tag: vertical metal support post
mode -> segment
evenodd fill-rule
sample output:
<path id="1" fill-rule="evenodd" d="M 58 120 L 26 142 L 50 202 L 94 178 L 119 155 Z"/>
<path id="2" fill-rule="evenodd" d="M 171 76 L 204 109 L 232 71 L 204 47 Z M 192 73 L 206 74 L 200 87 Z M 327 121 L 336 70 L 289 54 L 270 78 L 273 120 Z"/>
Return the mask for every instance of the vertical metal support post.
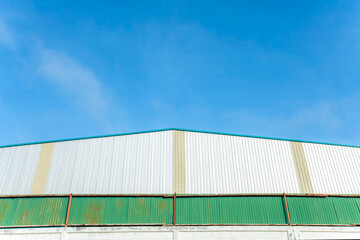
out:
<path id="1" fill-rule="evenodd" d="M 283 195 L 286 208 L 287 216 L 288 220 L 288 224 L 291 225 L 290 217 L 288 207 L 286 196 L 285 192 L 284 191 Z"/>
<path id="2" fill-rule="evenodd" d="M 173 198 L 173 225 L 176 225 L 176 191 Z"/>
<path id="3" fill-rule="evenodd" d="M 65 224 L 65 229 L 68 225 L 69 216 L 71 205 L 72 197 L 72 193 L 70 193 L 68 206 L 67 211 L 66 221 Z"/>

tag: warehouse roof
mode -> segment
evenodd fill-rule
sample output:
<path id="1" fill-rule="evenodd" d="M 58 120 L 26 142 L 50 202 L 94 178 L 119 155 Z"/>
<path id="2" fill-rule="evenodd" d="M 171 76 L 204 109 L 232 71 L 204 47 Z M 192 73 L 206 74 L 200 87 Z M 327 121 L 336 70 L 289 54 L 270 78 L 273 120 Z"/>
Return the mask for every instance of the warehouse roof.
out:
<path id="1" fill-rule="evenodd" d="M 252 137 L 240 135 L 214 133 L 176 129 L 167 129 L 154 131 L 76 139 L 8 146 L 0 147 L 0 195 L 37 194 L 169 194 L 175 193 L 190 194 L 230 194 L 253 193 L 310 193 L 333 194 L 360 194 L 360 148 L 358 147 L 279 139 Z"/>

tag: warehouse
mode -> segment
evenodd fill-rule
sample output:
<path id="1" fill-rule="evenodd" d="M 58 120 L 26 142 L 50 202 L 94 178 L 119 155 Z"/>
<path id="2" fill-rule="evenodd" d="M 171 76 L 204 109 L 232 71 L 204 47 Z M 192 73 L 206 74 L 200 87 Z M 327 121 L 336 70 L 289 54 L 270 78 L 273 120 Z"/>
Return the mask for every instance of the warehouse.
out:
<path id="1" fill-rule="evenodd" d="M 0 147 L 0 239 L 198 239 L 356 239 L 360 238 L 360 147 L 292 140 L 267 138 L 177 129 L 166 129 L 154 131 L 26 144 Z"/>

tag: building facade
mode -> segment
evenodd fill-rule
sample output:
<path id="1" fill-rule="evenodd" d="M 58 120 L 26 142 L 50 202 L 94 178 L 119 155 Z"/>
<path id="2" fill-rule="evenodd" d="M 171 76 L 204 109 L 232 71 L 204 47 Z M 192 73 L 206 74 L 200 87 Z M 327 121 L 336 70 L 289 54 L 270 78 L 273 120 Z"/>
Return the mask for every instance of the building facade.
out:
<path id="1" fill-rule="evenodd" d="M 175 129 L 155 131 L 7 146 L 0 147 L 0 239 L 113 239 L 297 239 L 360 238 L 360 147 L 290 140 L 266 138 Z"/>

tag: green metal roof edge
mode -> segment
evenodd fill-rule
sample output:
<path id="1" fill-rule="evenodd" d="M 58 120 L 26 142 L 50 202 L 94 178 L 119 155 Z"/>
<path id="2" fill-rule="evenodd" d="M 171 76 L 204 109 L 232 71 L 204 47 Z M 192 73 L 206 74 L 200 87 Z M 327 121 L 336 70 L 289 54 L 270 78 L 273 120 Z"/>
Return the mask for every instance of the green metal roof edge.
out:
<path id="1" fill-rule="evenodd" d="M 82 140 L 99 138 L 110 137 L 121 136 L 138 134 L 147 133 L 151 133 L 165 131 L 176 130 L 172 128 L 168 128 L 170 129 L 163 129 L 155 130 L 143 131 L 124 133 L 117 134 L 101 135 L 97 136 L 81 137 L 77 138 L 61 139 L 56 140 L 42 141 L 27 143 L 13 144 L 0 146 L 0 148 L 12 147 L 30 145 L 40 144 L 49 143 L 60 142 L 71 141 Z"/>
<path id="2" fill-rule="evenodd" d="M 297 142 L 308 143 L 321 144 L 326 145 L 330 145 L 347 147 L 351 147 L 360 148 L 360 146 L 343 144 L 330 143 L 313 141 L 298 140 L 292 139 L 280 138 L 268 137 L 258 136 L 239 134 L 234 134 L 218 132 L 207 131 L 195 130 L 185 129 L 180 129 L 174 128 L 168 130 L 175 130 L 200 133 L 214 134 L 230 136 L 246 137 L 251 138 L 266 139 L 270 140 L 287 141 Z"/>
<path id="3" fill-rule="evenodd" d="M 186 129 L 176 128 L 166 128 L 168 129 L 163 129 L 143 131 L 125 133 L 105 135 L 96 136 L 84 137 L 65 139 L 55 140 L 43 141 L 27 143 L 16 144 L 0 146 L 0 148 L 12 147 L 19 146 L 31 145 L 47 143 L 60 142 L 80 140 L 90 139 L 97 138 L 110 137 L 130 135 L 148 133 L 160 132 L 165 131 L 169 131 L 173 130 L 191 132 L 200 133 L 213 134 L 229 136 L 233 136 L 253 138 L 273 140 L 298 142 L 307 143 L 319 144 L 336 146 L 349 147 L 360 148 L 360 146 L 343 144 L 330 143 L 313 141 L 297 140 L 293 139 L 279 138 L 267 137 L 257 136 L 238 134 L 224 133 L 220 132 L 206 131 Z"/>

